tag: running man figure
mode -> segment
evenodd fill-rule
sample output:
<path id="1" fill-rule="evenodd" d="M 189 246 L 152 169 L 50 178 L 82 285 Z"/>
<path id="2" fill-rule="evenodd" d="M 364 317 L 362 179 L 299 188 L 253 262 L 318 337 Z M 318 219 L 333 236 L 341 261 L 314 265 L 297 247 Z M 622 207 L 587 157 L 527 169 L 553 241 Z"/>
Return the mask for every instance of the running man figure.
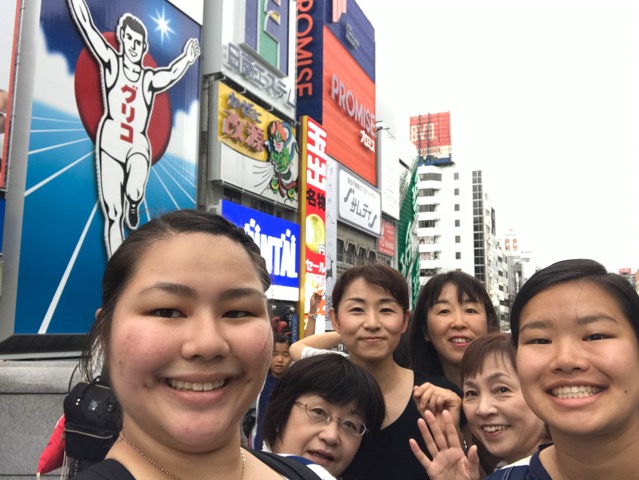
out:
<path id="1" fill-rule="evenodd" d="M 101 72 L 104 112 L 96 134 L 96 162 L 101 205 L 105 220 L 105 240 L 108 258 L 124 240 L 124 221 L 132 229 L 137 229 L 139 222 L 139 206 L 143 199 L 151 165 L 151 146 L 147 132 L 155 95 L 168 89 L 178 81 L 201 53 L 198 41 L 194 38 L 187 40 L 182 53 L 166 68 L 150 68 L 143 66 L 143 59 L 148 50 L 146 27 L 139 19 L 128 13 L 121 16 L 116 29 L 120 50 L 116 51 L 95 26 L 85 0 L 67 0 L 71 14 L 88 48 L 100 66 Z"/>

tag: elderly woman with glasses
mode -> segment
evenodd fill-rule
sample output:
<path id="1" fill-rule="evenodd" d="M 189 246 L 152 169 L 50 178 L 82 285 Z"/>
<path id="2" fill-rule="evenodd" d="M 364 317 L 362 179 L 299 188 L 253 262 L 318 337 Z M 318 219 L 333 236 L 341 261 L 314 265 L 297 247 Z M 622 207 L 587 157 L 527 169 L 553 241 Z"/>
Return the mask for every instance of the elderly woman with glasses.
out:
<path id="1" fill-rule="evenodd" d="M 338 477 L 350 463 L 360 446 L 363 436 L 379 431 L 385 416 L 385 406 L 382 392 L 373 377 L 367 372 L 340 355 L 329 354 L 306 358 L 295 363 L 283 374 L 271 395 L 264 422 L 264 438 L 266 446 L 275 453 L 299 456 L 321 466 L 333 476 Z"/>

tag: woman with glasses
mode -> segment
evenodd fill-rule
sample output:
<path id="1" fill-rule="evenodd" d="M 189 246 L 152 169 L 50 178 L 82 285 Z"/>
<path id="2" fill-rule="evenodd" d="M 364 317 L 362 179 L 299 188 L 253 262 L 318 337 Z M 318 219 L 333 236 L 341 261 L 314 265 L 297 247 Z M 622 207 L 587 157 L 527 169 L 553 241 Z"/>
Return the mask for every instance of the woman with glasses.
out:
<path id="1" fill-rule="evenodd" d="M 380 429 L 385 415 L 385 405 L 381 390 L 371 375 L 341 355 L 322 355 L 303 359 L 293 364 L 282 376 L 273 390 L 264 421 L 264 441 L 273 452 L 303 457 L 320 466 L 337 478 L 351 462 L 365 436 Z M 314 467 L 310 465 L 323 478 L 332 478 Z"/>
<path id="2" fill-rule="evenodd" d="M 414 456 L 410 448 L 409 439 L 414 437 L 425 450 L 417 422 L 426 409 L 439 413 L 446 405 L 439 402 L 445 396 L 438 392 L 445 390 L 459 391 L 455 384 L 443 376 L 428 376 L 400 366 L 395 362 L 393 355 L 408 324 L 409 313 L 409 291 L 406 279 L 396 270 L 383 264 L 352 266 L 339 277 L 332 292 L 332 307 L 329 311 L 329 317 L 336 332 L 307 337 L 291 346 L 291 355 L 294 359 L 308 357 L 324 353 L 321 349 L 332 347 L 331 343 L 343 343 L 352 363 L 364 369 L 375 378 L 383 394 L 386 407 L 386 416 L 380 432 L 364 436 L 361 447 L 347 469 L 342 475 L 345 480 L 426 480 L 424 469 Z"/>

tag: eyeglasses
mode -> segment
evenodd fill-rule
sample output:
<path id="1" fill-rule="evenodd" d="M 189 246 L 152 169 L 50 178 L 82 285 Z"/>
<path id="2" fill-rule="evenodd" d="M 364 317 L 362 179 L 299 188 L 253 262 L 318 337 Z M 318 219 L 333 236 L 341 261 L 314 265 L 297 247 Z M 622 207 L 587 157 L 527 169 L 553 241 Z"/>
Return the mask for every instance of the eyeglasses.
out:
<path id="1" fill-rule="evenodd" d="M 369 430 L 362 422 L 352 419 L 343 419 L 335 416 L 331 416 L 324 408 L 317 406 L 313 407 L 309 407 L 309 405 L 299 402 L 295 402 L 295 405 L 302 407 L 309 418 L 316 423 L 323 423 L 329 425 L 333 419 L 337 422 L 342 431 L 348 434 L 356 436 L 361 436 Z"/>

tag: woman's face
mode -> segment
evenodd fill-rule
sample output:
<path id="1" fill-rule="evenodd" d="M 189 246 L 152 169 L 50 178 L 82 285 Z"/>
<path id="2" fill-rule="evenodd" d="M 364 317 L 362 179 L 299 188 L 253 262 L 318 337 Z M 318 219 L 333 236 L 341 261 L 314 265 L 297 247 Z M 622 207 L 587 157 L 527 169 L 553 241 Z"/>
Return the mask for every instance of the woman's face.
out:
<path id="1" fill-rule="evenodd" d="M 227 443 L 239 434 L 239 421 L 260 392 L 270 362 L 272 336 L 263 289 L 250 257 L 239 244 L 225 237 L 196 233 L 183 234 L 156 242 L 145 253 L 116 305 L 113 316 L 108 359 L 113 387 L 123 407 L 125 432 L 133 438 L 143 437 L 192 452 L 209 451 Z"/>
<path id="2" fill-rule="evenodd" d="M 373 362 L 391 358 L 399 342 L 401 335 L 407 328 L 408 315 L 394 297 L 380 286 L 368 283 L 363 278 L 357 278 L 345 290 L 337 312 L 330 310 L 329 314 L 335 330 L 341 334 L 341 338 L 351 357 L 354 361 Z"/>
<path id="3" fill-rule="evenodd" d="M 480 374 L 463 380 L 463 409 L 473 435 L 480 440 L 490 453 L 511 463 L 534 453 L 544 434 L 544 423 L 529 408 L 521 392 L 518 377 L 510 361 L 499 354 L 491 354 L 485 359 Z"/>
<path id="4" fill-rule="evenodd" d="M 467 298 L 463 298 L 462 303 L 459 303 L 457 287 L 452 283 L 444 286 L 435 304 L 428 310 L 427 329 L 427 336 L 426 340 L 432 343 L 445 370 L 449 367 L 458 369 L 465 350 L 473 340 L 487 333 L 488 325 L 486 310 L 482 302 L 474 302 Z"/>
<path id="5" fill-rule="evenodd" d="M 319 395 L 304 395 L 299 397 L 292 407 L 288 421 L 285 426 L 280 439 L 274 449 L 274 452 L 301 456 L 322 466 L 334 476 L 340 475 L 352 461 L 361 443 L 363 437 L 348 433 L 341 427 L 336 418 L 351 425 L 363 422 L 363 418 L 355 412 L 355 401 L 343 406 L 327 402 Z M 322 411 L 332 418 L 329 424 L 311 418 L 306 411 L 321 417 Z"/>
<path id="6" fill-rule="evenodd" d="M 577 436 L 588 439 L 595 438 L 600 442 L 606 439 L 617 440 L 625 434 L 630 435 L 630 441 L 639 441 L 639 350 L 636 334 L 614 297 L 592 282 L 577 280 L 553 286 L 534 296 L 521 311 L 517 362 L 519 377 L 524 395 L 532 410 L 549 425 L 554 440 L 564 436 Z"/>

